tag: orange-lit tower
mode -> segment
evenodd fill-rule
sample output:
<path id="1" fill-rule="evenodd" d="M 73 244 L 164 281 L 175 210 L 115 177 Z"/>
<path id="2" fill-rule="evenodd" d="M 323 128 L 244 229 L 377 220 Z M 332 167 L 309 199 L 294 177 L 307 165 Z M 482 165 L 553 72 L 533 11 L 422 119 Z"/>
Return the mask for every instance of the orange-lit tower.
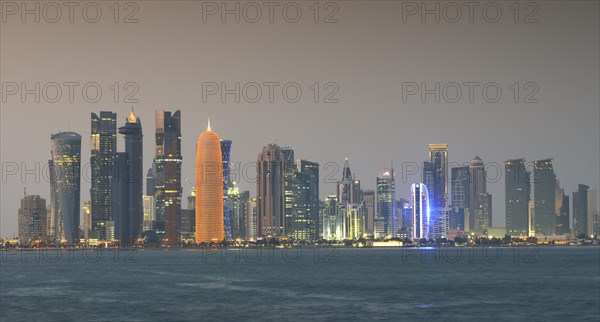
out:
<path id="1" fill-rule="evenodd" d="M 195 239 L 196 243 L 207 242 L 218 242 L 223 241 L 225 237 L 224 230 L 223 198 L 223 178 L 222 161 L 220 139 L 217 133 L 212 131 L 209 119 L 207 130 L 200 135 L 197 142 L 196 161 L 196 231 Z"/>

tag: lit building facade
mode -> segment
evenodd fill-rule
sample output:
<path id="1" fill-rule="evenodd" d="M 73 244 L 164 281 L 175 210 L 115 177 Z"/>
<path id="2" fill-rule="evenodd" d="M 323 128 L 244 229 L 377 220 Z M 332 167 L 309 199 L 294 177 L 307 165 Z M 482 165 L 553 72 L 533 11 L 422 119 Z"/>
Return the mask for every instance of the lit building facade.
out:
<path id="1" fill-rule="evenodd" d="M 221 242 L 226 238 L 224 225 L 223 170 L 223 166 L 221 146 L 221 141 L 217 133 L 211 130 L 210 121 L 207 130 L 200 135 L 197 142 L 196 151 L 196 231 L 195 237 L 196 243 Z"/>
<path id="2" fill-rule="evenodd" d="M 411 185 L 411 197 L 412 219 L 412 240 L 416 239 L 429 238 L 430 224 L 430 213 L 429 194 L 427 186 L 422 183 L 415 183 Z"/>
<path id="3" fill-rule="evenodd" d="M 292 216 L 288 220 L 286 231 L 287 236 L 296 240 L 317 240 L 320 234 L 319 219 L 320 206 L 319 199 L 319 164 L 317 163 L 304 160 L 299 160 L 296 164 L 296 172 L 293 178 L 293 193 Z"/>
<path id="4" fill-rule="evenodd" d="M 375 238 L 388 237 L 392 238 L 396 237 L 397 231 L 396 203 L 395 190 L 395 182 L 393 169 L 384 169 L 377 175 L 376 186 L 377 193 L 376 197 L 377 201 L 377 210 L 375 224 L 380 223 L 375 228 Z M 382 222 L 383 227 L 380 226 Z"/>

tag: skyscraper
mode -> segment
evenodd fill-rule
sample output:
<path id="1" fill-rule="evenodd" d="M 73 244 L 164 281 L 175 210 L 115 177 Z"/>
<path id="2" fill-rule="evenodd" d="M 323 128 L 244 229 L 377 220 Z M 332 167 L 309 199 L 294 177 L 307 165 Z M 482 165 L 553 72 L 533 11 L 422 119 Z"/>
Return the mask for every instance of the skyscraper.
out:
<path id="1" fill-rule="evenodd" d="M 487 182 L 485 166 L 482 160 L 478 155 L 470 163 L 469 170 L 470 174 L 469 201 L 470 219 L 469 224 L 470 230 L 480 233 L 487 230 L 488 227 L 491 226 L 491 219 L 488 214 L 483 211 L 487 208 L 487 198 L 485 195 L 487 192 Z"/>
<path id="2" fill-rule="evenodd" d="M 448 166 L 448 144 L 429 144 L 429 160 L 424 165 L 423 173 L 424 177 L 423 183 L 427 186 L 430 195 L 429 199 L 431 212 L 430 225 L 431 233 L 432 237 L 437 238 L 446 237 L 448 229 L 447 203 L 448 199 L 448 178 L 447 174 Z"/>
<path id="3" fill-rule="evenodd" d="M 128 162 L 128 154 L 124 152 L 118 152 L 115 156 L 113 183 L 111 190 L 112 198 L 112 219 L 106 227 L 111 227 L 111 229 L 105 228 L 106 240 L 118 240 L 121 246 L 132 244 L 132 236 L 130 235 L 129 190 L 128 175 L 129 171 Z"/>
<path id="4" fill-rule="evenodd" d="M 249 198 L 246 204 L 246 240 L 254 240 L 257 238 L 259 229 L 258 227 L 257 198 Z"/>
<path id="5" fill-rule="evenodd" d="M 384 169 L 378 174 L 376 182 L 377 196 L 377 220 L 375 221 L 383 222 L 383 231 L 378 232 L 376 227 L 376 238 L 383 237 L 395 237 L 397 233 L 396 228 L 396 208 L 395 185 L 394 174 L 393 169 Z"/>
<path id="6" fill-rule="evenodd" d="M 90 236 L 91 229 L 92 231 L 91 209 L 91 201 L 84 201 L 82 209 L 82 214 L 83 224 L 81 225 L 81 229 L 83 232 L 84 236 L 84 240 L 87 246 Z"/>
<path id="7" fill-rule="evenodd" d="M 60 243 L 64 242 L 71 245 L 79 242 L 80 200 L 80 188 L 81 184 L 80 180 L 81 158 L 81 135 L 73 132 L 61 132 L 51 136 L 51 159 L 49 162 L 51 194 L 50 209 L 51 209 L 50 218 L 50 237 L 55 243 Z"/>
<path id="8" fill-rule="evenodd" d="M 505 168 L 505 200 L 506 222 L 506 230 L 508 235 L 516 237 L 520 236 L 529 237 L 529 211 L 528 206 L 530 198 L 530 172 L 526 171 L 525 159 L 504 160 Z"/>
<path id="9" fill-rule="evenodd" d="M 144 173 L 143 168 L 143 139 L 141 119 L 134 114 L 132 109 L 130 114 L 126 119 L 126 124 L 117 131 L 124 135 L 125 145 L 125 152 L 127 156 L 126 167 L 127 172 L 125 181 L 128 197 L 126 208 L 127 212 L 127 242 L 132 243 L 135 239 L 141 235 L 143 220 L 143 177 Z"/>
<path id="10" fill-rule="evenodd" d="M 294 206 L 296 203 L 297 192 L 298 188 L 297 175 L 293 149 L 289 147 L 282 147 L 281 150 L 284 160 L 283 159 L 284 194 L 284 220 L 283 224 L 285 233 L 287 235 L 292 231 L 292 227 L 294 220 Z"/>
<path id="11" fill-rule="evenodd" d="M 155 189 L 156 219 L 157 217 L 156 227 L 157 233 L 162 236 L 164 245 L 171 246 L 178 246 L 180 235 L 179 221 L 181 209 L 182 188 L 181 175 L 181 166 L 182 162 L 181 149 L 181 113 L 178 109 L 175 113 L 168 112 L 161 109 L 156 111 L 155 157 L 154 164 L 156 166 Z"/>
<path id="12" fill-rule="evenodd" d="M 338 204 L 343 204 L 352 203 L 357 204 L 362 202 L 360 186 L 360 180 L 355 179 L 351 171 L 348 160 L 346 157 L 344 164 L 341 180 L 337 182 L 337 188 Z"/>
<path id="13" fill-rule="evenodd" d="M 223 180 L 223 204 L 224 208 L 223 212 L 224 216 L 224 225 L 225 235 L 227 240 L 232 240 L 232 228 L 230 212 L 230 205 L 228 195 L 229 189 L 230 175 L 230 156 L 232 140 L 220 140 L 220 144 L 222 156 Z"/>
<path id="14" fill-rule="evenodd" d="M 113 202 L 112 199 L 113 195 L 112 192 L 115 169 L 115 156 L 117 152 L 116 128 L 117 118 L 116 112 L 102 111 L 99 116 L 95 113 L 91 113 L 91 157 L 90 161 L 91 171 L 91 186 L 90 195 L 91 199 L 92 227 L 93 235 L 101 240 L 107 240 L 106 229 L 107 222 L 114 220 L 112 213 Z"/>
<path id="15" fill-rule="evenodd" d="M 257 160 L 257 200 L 258 234 L 261 236 L 279 237 L 285 235 L 284 226 L 285 200 L 284 187 L 284 155 L 280 148 L 275 144 L 268 144 L 263 149 Z"/>
<path id="16" fill-rule="evenodd" d="M 363 201 L 365 208 L 366 217 L 365 218 L 365 233 L 369 235 L 373 235 L 374 231 L 374 219 L 376 216 L 376 195 L 374 190 L 362 190 L 362 195 Z"/>
<path id="17" fill-rule="evenodd" d="M 569 203 L 569 196 L 564 194 L 564 189 L 560 188 L 557 179 L 556 192 L 556 211 L 557 215 L 556 220 L 556 234 L 562 235 L 564 234 L 568 234 L 570 230 L 569 217 L 570 212 Z"/>
<path id="18" fill-rule="evenodd" d="M 429 197 L 430 195 L 426 186 L 421 183 L 415 183 L 411 185 L 411 197 L 412 219 L 412 239 L 416 239 L 429 238 L 430 212 Z"/>
<path id="19" fill-rule="evenodd" d="M 451 208 L 452 208 L 450 220 L 450 225 L 449 229 L 454 229 L 468 231 L 473 225 L 470 221 L 470 200 L 471 196 L 470 189 L 471 185 L 470 170 L 468 166 L 461 167 L 455 167 L 451 168 Z"/>
<path id="20" fill-rule="evenodd" d="M 287 236 L 297 240 L 317 240 L 320 234 L 319 219 L 319 163 L 301 160 L 296 163 L 297 168 L 294 177 L 295 181 L 294 186 L 294 201 L 292 209 L 292 216 L 291 221 L 286 232 Z"/>
<path id="21" fill-rule="evenodd" d="M 534 192 L 535 217 L 533 218 L 535 234 L 538 235 L 545 235 L 547 236 L 554 235 L 556 231 L 556 219 L 557 215 L 556 208 L 556 176 L 553 169 L 552 159 L 546 159 L 544 160 L 534 161 L 534 168 L 533 172 L 534 182 Z"/>
<path id="22" fill-rule="evenodd" d="M 341 219 L 338 215 L 338 202 L 337 204 L 338 196 L 336 195 L 330 195 L 326 197 L 324 210 L 323 213 L 323 227 L 322 231 L 323 239 L 328 240 L 341 240 Z"/>
<path id="23" fill-rule="evenodd" d="M 221 146 L 221 141 L 217 133 L 212 131 L 209 120 L 207 130 L 200 135 L 197 142 L 196 153 L 196 243 L 220 242 L 225 239 L 223 195 L 223 164 Z"/>
<path id="24" fill-rule="evenodd" d="M 246 208 L 249 197 L 249 191 L 244 191 L 240 192 L 237 186 L 236 182 L 232 182 L 232 184 L 229 188 L 228 196 L 230 204 L 231 221 L 232 231 L 232 235 L 233 239 L 238 238 L 247 239 L 247 212 Z"/>
<path id="25" fill-rule="evenodd" d="M 28 243 L 37 240 L 46 242 L 47 238 L 47 215 L 46 200 L 37 195 L 26 195 L 20 202 L 20 208 L 18 211 L 18 237 L 20 243 Z"/>
<path id="26" fill-rule="evenodd" d="M 154 195 L 148 195 L 143 197 L 143 208 L 144 212 L 143 225 L 143 231 L 155 230 L 154 224 L 156 220 L 155 211 Z"/>
<path id="27" fill-rule="evenodd" d="M 597 194 L 596 189 L 591 189 L 588 185 L 578 184 L 578 191 L 573 193 L 573 235 L 578 236 L 584 234 L 589 236 L 595 233 L 594 221 L 597 210 Z"/>

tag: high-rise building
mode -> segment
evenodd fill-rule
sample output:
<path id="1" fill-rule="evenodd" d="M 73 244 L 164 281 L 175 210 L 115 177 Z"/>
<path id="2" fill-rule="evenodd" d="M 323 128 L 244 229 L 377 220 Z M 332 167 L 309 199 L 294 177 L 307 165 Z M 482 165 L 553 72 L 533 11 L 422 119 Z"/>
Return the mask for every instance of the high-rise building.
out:
<path id="1" fill-rule="evenodd" d="M 143 177 L 144 173 L 143 168 L 143 140 L 141 119 L 134 114 L 132 109 L 130 114 L 126 119 L 126 124 L 118 129 L 119 133 L 124 135 L 126 160 L 126 174 L 124 180 L 126 185 L 127 201 L 126 209 L 127 243 L 130 244 L 134 242 L 137 237 L 141 236 L 143 221 Z"/>
<path id="2" fill-rule="evenodd" d="M 448 144 L 429 144 L 429 164 L 424 165 L 424 182 L 428 189 L 430 196 L 431 219 L 430 227 L 432 237 L 437 238 L 446 237 L 449 225 L 448 216 L 449 212 L 447 208 L 448 198 Z"/>
<path id="3" fill-rule="evenodd" d="M 264 147 L 257 160 L 257 194 L 258 234 L 265 237 L 280 237 L 285 235 L 284 226 L 285 202 L 284 171 L 284 155 L 279 146 L 275 144 L 269 144 Z"/>
<path id="4" fill-rule="evenodd" d="M 569 201 L 569 196 L 564 194 L 564 189 L 560 188 L 557 179 L 556 192 L 556 211 L 557 215 L 556 220 L 556 234 L 562 235 L 567 234 L 570 232 L 569 218 L 570 214 Z"/>
<path id="5" fill-rule="evenodd" d="M 20 208 L 18 211 L 18 237 L 20 243 L 29 243 L 37 240 L 46 242 L 47 238 L 47 215 L 46 200 L 37 195 L 25 195 L 23 199 L 21 199 Z"/>
<path id="6" fill-rule="evenodd" d="M 162 237 L 162 243 L 167 246 L 176 246 L 179 244 L 180 232 L 179 224 L 181 209 L 182 190 L 181 171 L 182 160 L 181 149 L 181 113 L 178 109 L 174 114 L 161 109 L 156 111 L 155 155 L 154 164 L 156 168 L 155 179 L 156 228 L 158 235 Z"/>
<path id="7" fill-rule="evenodd" d="M 345 211 L 343 235 L 343 239 L 350 239 L 355 240 L 363 237 L 365 233 L 365 213 L 363 204 L 350 203 L 343 207 Z"/>
<path id="8" fill-rule="evenodd" d="M 296 204 L 296 200 L 298 189 L 297 175 L 293 149 L 289 147 L 282 147 L 281 150 L 284 159 L 283 163 L 284 191 L 284 216 L 283 223 L 285 234 L 288 235 L 292 230 L 292 226 L 294 222 L 294 205 Z"/>
<path id="9" fill-rule="evenodd" d="M 85 244 L 87 245 L 89 241 L 90 235 L 90 233 L 92 229 L 91 208 L 91 201 L 84 201 L 82 209 L 82 219 L 83 223 L 82 224 L 81 229 L 83 232 Z"/>
<path id="10" fill-rule="evenodd" d="M 597 225 L 598 218 L 597 213 L 597 189 L 591 189 L 588 185 L 578 184 L 578 191 L 573 192 L 573 199 L 572 197 L 573 207 L 572 211 L 573 215 L 573 235 L 578 236 L 584 234 L 588 236 L 595 235 L 599 233 Z"/>
<path id="11" fill-rule="evenodd" d="M 257 202 L 257 198 L 249 198 L 246 204 L 246 240 L 255 240 L 259 236 L 258 231 L 259 231 L 258 224 Z"/>
<path id="12" fill-rule="evenodd" d="M 342 178 L 337 184 L 337 199 L 338 204 L 344 204 L 351 203 L 358 204 L 362 202 L 360 184 L 360 180 L 355 179 L 351 171 L 348 160 L 346 157 L 342 173 Z"/>
<path id="13" fill-rule="evenodd" d="M 341 240 L 341 232 L 342 228 L 341 223 L 341 219 L 338 215 L 338 195 L 330 195 L 326 197 L 324 209 L 323 214 L 323 224 L 322 233 L 323 239 L 328 240 Z"/>
<path id="14" fill-rule="evenodd" d="M 148 169 L 146 176 L 146 196 L 154 196 L 155 194 L 155 189 L 156 183 L 155 179 L 156 173 L 156 169 L 154 161 L 153 160 L 153 165 L 152 167 Z"/>
<path id="15" fill-rule="evenodd" d="M 598 237 L 600 234 L 600 214 L 598 208 L 597 189 L 589 189 L 587 198 L 588 202 L 588 220 L 587 218 L 588 224 L 588 228 L 587 235 L 594 237 Z"/>
<path id="16" fill-rule="evenodd" d="M 225 237 L 228 241 L 232 239 L 232 227 L 230 211 L 230 205 L 228 196 L 230 179 L 230 156 L 232 141 L 228 140 L 221 139 L 220 142 L 222 162 L 223 176 L 223 201 L 224 227 Z"/>
<path id="17" fill-rule="evenodd" d="M 319 219 L 319 163 L 302 160 L 297 162 L 296 174 L 292 177 L 294 181 L 292 186 L 293 193 L 292 216 L 289 218 L 286 230 L 286 235 L 296 240 L 317 240 L 320 234 Z"/>
<path id="18" fill-rule="evenodd" d="M 108 240 L 106 233 L 106 222 L 114 220 L 112 213 L 113 202 L 112 199 L 113 195 L 112 191 L 115 171 L 115 156 L 117 152 L 117 142 L 116 138 L 117 128 L 117 114 L 109 111 L 102 111 L 99 116 L 95 113 L 91 113 L 91 157 L 90 161 L 91 171 L 91 188 L 90 192 L 92 217 L 92 225 L 93 235 L 101 240 Z"/>
<path id="19" fill-rule="evenodd" d="M 376 216 L 376 195 L 374 190 L 362 190 L 362 196 L 366 214 L 365 221 L 365 233 L 369 235 L 374 235 L 374 220 Z"/>
<path id="20" fill-rule="evenodd" d="M 488 227 L 492 225 L 490 214 L 485 214 L 485 209 L 487 209 L 487 195 L 486 197 L 487 189 L 487 177 L 485 167 L 482 160 L 478 155 L 470 162 L 469 169 L 470 176 L 469 199 L 469 207 L 470 215 L 469 222 L 470 230 L 482 233 L 487 230 Z"/>
<path id="21" fill-rule="evenodd" d="M 209 120 L 207 130 L 200 135 L 197 142 L 196 151 L 196 236 L 196 243 L 221 242 L 226 238 L 224 225 L 223 186 L 223 164 L 221 146 L 221 141 L 217 133 L 212 131 Z"/>
<path id="22" fill-rule="evenodd" d="M 462 167 L 455 167 L 451 168 L 451 208 L 450 225 L 449 229 L 458 230 L 469 231 L 473 225 L 470 221 L 470 200 L 471 196 L 470 189 L 471 185 L 470 180 L 470 170 L 468 166 L 464 166 Z"/>
<path id="23" fill-rule="evenodd" d="M 249 191 L 240 192 L 238 186 L 234 180 L 229 187 L 228 195 L 229 203 L 229 208 L 231 216 L 232 238 L 234 239 L 239 238 L 246 239 L 247 233 L 247 219 L 246 217 L 247 213 L 246 209 L 249 196 Z"/>
<path id="24" fill-rule="evenodd" d="M 412 239 L 416 239 L 429 238 L 430 213 L 429 194 L 428 190 L 425 184 L 421 183 L 415 183 L 411 185 L 411 197 L 412 219 Z"/>
<path id="25" fill-rule="evenodd" d="M 128 178 L 129 173 L 128 160 L 128 154 L 124 152 L 117 152 L 114 159 L 115 160 L 113 182 L 113 186 L 111 190 L 112 196 L 111 198 L 112 202 L 112 220 L 106 222 L 115 229 L 113 233 L 110 233 L 108 229 L 105 236 L 107 240 L 117 240 L 121 246 L 132 244 L 134 238 L 130 235 L 129 190 Z"/>
<path id="26" fill-rule="evenodd" d="M 49 230 L 50 239 L 57 243 L 66 243 L 71 245 L 79 242 L 80 202 L 80 193 L 81 181 L 80 177 L 81 161 L 81 135 L 73 132 L 61 132 L 51 136 L 51 159 L 49 162 L 51 192 Z"/>
<path id="27" fill-rule="evenodd" d="M 392 169 L 384 169 L 378 174 L 376 183 L 377 195 L 376 197 L 377 201 L 377 218 L 376 222 L 383 222 L 383 229 L 378 231 L 377 226 L 375 238 L 386 237 L 396 237 L 397 232 L 396 227 L 396 223 L 397 219 L 396 214 L 396 204 L 395 189 L 394 170 Z"/>
<path id="28" fill-rule="evenodd" d="M 544 160 L 534 161 L 534 168 L 533 172 L 534 184 L 533 195 L 534 193 L 535 217 L 533 218 L 534 224 L 534 230 L 536 235 L 541 235 L 550 236 L 555 234 L 556 230 L 556 219 L 557 215 L 556 208 L 556 176 L 553 169 L 552 159 L 546 159 Z"/>
<path id="29" fill-rule="evenodd" d="M 143 209 L 144 213 L 143 224 L 143 232 L 149 231 L 155 229 L 154 224 L 156 220 L 155 211 L 154 195 L 148 195 L 143 197 Z"/>
<path id="30" fill-rule="evenodd" d="M 530 173 L 526 168 L 525 159 L 504 160 L 505 168 L 505 200 L 506 222 L 506 230 L 508 235 L 516 237 L 520 236 L 525 237 L 529 237 L 529 211 L 528 206 L 530 199 Z"/>

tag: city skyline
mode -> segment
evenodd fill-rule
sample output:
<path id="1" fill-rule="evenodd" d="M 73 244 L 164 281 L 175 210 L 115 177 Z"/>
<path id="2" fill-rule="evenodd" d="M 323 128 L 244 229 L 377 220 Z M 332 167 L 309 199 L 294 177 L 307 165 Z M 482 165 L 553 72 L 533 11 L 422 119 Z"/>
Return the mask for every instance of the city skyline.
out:
<path id="1" fill-rule="evenodd" d="M 412 236 L 448 237 L 449 232 L 457 229 L 479 234 L 502 227 L 508 234 L 546 236 L 580 232 L 597 235 L 597 190 L 581 184 L 573 194 L 573 211 L 568 210 L 569 198 L 560 186 L 552 164 L 553 158 L 533 161 L 533 169 L 528 169 L 526 159 L 505 160 L 505 204 L 508 211 L 504 226 L 492 225 L 492 195 L 487 192 L 487 175 L 484 161 L 476 155 L 467 167 L 448 162 L 449 147 L 448 143 L 429 143 L 429 160 L 423 162 L 422 181 L 411 184 L 412 205 L 416 205 L 415 189 L 428 191 L 427 210 L 427 232 L 412 232 Z M 360 180 L 350 168 L 348 157 L 344 162 L 341 179 L 337 181 L 335 215 L 329 211 L 330 206 L 320 198 L 319 164 L 294 157 L 294 148 L 267 144 L 256 160 L 258 204 L 256 217 L 258 236 L 286 237 L 301 240 L 314 240 L 331 236 L 335 239 L 357 239 L 366 236 L 394 238 L 398 235 L 408 236 L 412 226 L 424 216 L 420 209 L 414 209 L 410 225 L 402 213 L 404 198 L 396 198 L 395 172 L 393 166 L 380 170 L 372 201 L 366 201 L 361 188 Z M 169 209 L 175 225 L 156 217 L 149 227 L 161 237 L 165 246 L 174 247 L 184 240 L 182 233 L 195 233 L 185 226 L 196 226 L 196 243 L 233 239 L 230 212 L 237 212 L 236 229 L 239 237 L 245 238 L 246 232 L 240 233 L 241 221 L 247 222 L 246 213 L 240 219 L 240 211 L 249 205 L 235 202 L 236 209 L 229 207 L 228 185 L 235 187 L 233 199 L 239 197 L 238 183 L 230 177 L 232 141 L 222 139 L 212 131 L 209 118 L 207 129 L 198 138 L 196 158 L 196 184 L 188 199 L 188 208 L 181 207 L 181 188 L 181 110 L 173 114 L 159 109 L 155 111 L 156 123 L 156 156 L 146 178 L 146 194 L 153 190 L 152 208 L 158 213 L 165 212 L 155 200 L 163 199 L 165 209 Z M 104 111 L 98 116 L 92 112 L 91 134 L 92 164 L 102 161 L 107 164 L 92 167 L 92 182 L 106 179 L 110 189 L 91 189 L 90 196 L 106 190 L 110 208 L 109 217 L 94 226 L 94 202 L 83 201 L 82 234 L 101 240 L 117 240 L 123 245 L 132 244 L 146 225 L 142 208 L 143 186 L 142 154 L 143 148 L 141 119 L 132 110 L 118 133 L 124 135 L 125 153 L 116 150 L 116 113 Z M 63 212 L 73 212 L 71 201 L 67 203 L 59 183 L 65 180 L 69 184 L 73 175 L 77 177 L 76 189 L 68 193 L 80 196 L 80 173 L 71 173 L 75 169 L 80 172 L 81 136 L 73 131 L 52 135 L 54 155 L 49 168 L 56 175 L 50 183 L 51 197 L 47 234 L 52 239 L 75 243 L 79 241 L 79 231 L 74 231 L 81 220 Z M 218 169 L 213 174 L 203 165 L 216 162 Z M 212 178 L 216 173 L 219 185 L 215 187 Z M 67 171 L 55 165 L 67 163 Z M 32 197 L 40 195 L 28 195 L 21 203 Z M 209 193 L 217 187 L 216 195 Z M 21 228 L 21 209 L 18 217 Z M 321 203 L 325 213 L 319 210 Z M 219 204 L 216 210 L 211 205 Z"/>
<path id="2" fill-rule="evenodd" d="M 471 195 L 470 199 L 477 194 L 472 190 L 474 186 L 481 185 L 479 186 L 483 185 L 485 191 L 485 188 L 486 184 L 485 180 L 482 182 L 481 178 L 477 178 L 483 175 L 485 178 L 485 169 L 481 170 L 476 171 L 478 172 L 471 172 L 470 179 L 469 177 L 470 184 L 469 182 Z M 238 187 L 235 188 L 237 188 L 241 187 L 241 190 L 249 190 L 249 191 L 251 195 L 255 195 L 255 191 L 252 191 L 251 186 L 251 184 L 246 184 L 248 183 L 243 180 L 241 181 L 237 181 L 234 179 L 239 178 L 240 172 L 234 173 L 235 178 L 232 178 L 235 180 L 228 179 L 230 180 L 225 180 L 225 176 L 227 175 L 224 166 L 223 168 L 223 172 L 224 184 L 225 182 L 226 181 L 230 181 L 235 182 Z M 348 163 L 348 159 L 346 158 L 344 166 L 341 172 L 342 177 L 348 177 L 348 180 L 355 181 L 356 181 L 357 182 L 359 191 L 361 191 L 360 188 L 360 180 L 358 180 L 358 178 L 355 180 L 354 177 L 356 173 L 350 171 Z M 322 198 L 323 194 L 329 194 L 335 191 L 330 191 L 333 190 L 339 190 L 340 188 L 340 184 L 338 181 L 337 185 L 331 182 L 325 183 L 321 181 L 319 185 L 323 187 L 319 190 L 323 190 L 327 191 L 321 194 L 320 195 L 320 199 L 323 200 L 326 198 Z M 526 162 L 527 169 L 531 174 L 532 177 L 537 164 L 544 161 L 548 160 L 552 160 L 553 159 L 533 160 L 527 160 L 524 158 L 525 164 Z M 463 162 L 464 165 L 473 168 L 476 163 L 478 168 L 481 167 L 477 164 L 481 163 L 486 166 L 487 166 L 491 165 L 488 163 L 484 163 L 479 156 L 475 156 L 475 158 L 469 162 Z M 132 111 L 131 111 L 126 119 L 126 120 L 125 124 L 134 123 L 139 123 L 140 118 L 139 116 L 135 116 Z M 423 176 L 423 178 L 421 179 L 427 180 L 426 176 L 428 163 L 426 162 L 422 164 L 424 164 L 424 168 L 419 169 L 420 172 L 416 173 L 416 176 Z M 411 194 L 410 189 L 408 192 L 403 190 L 401 190 L 396 193 L 398 195 L 396 199 L 399 200 L 406 197 L 410 197 Z M 431 154 L 431 147 L 434 146 L 434 148 L 441 148 L 448 150 L 448 149 L 452 150 L 448 146 L 448 144 L 430 144 L 432 143 L 428 144 L 430 148 L 430 161 L 432 157 Z M 500 218 L 496 218 L 496 222 L 501 223 L 498 225 L 491 225 L 488 223 L 486 223 L 486 227 L 505 227 L 503 224 L 507 221 L 505 220 L 501 221 Z M 92 142 L 91 147 L 99 146 L 99 143 L 94 144 L 96 138 L 94 134 L 95 133 L 94 126 L 95 123 L 92 122 Z M 109 112 L 103 112 L 99 114 L 105 113 L 104 117 L 110 117 L 107 119 L 112 119 L 117 118 L 117 113 Z M 451 172 L 449 171 L 457 168 L 460 168 L 460 164 L 450 162 L 449 168 L 447 169 L 449 174 Z M 473 225 L 474 222 L 477 217 L 478 216 L 480 217 L 484 214 L 480 215 L 477 215 L 473 212 L 472 212 L 468 215 L 470 215 L 470 219 L 471 223 L 469 224 Z M 293 151 L 295 150 L 288 148 L 282 148 L 283 153 L 285 151 L 283 159 L 286 159 L 285 155 L 286 151 L 290 151 L 291 153 L 289 157 L 287 158 L 294 158 L 293 155 Z M 232 145 L 231 140 L 221 140 L 221 148 L 225 142 L 227 149 L 230 149 L 231 145 Z M 453 184 L 452 179 L 448 178 L 448 174 L 446 174 L 447 181 L 447 185 L 450 186 Z M 571 223 L 574 215 L 573 212 L 570 208 L 569 210 L 570 216 L 569 215 L 570 221 Z M 453 205 L 450 203 L 451 199 L 449 195 L 448 198 L 448 203 L 446 207 L 451 206 Z M 227 199 L 226 195 L 224 193 L 224 210 L 226 209 L 226 205 L 225 202 Z M 451 214 L 447 214 L 448 218 L 446 218 L 449 225 L 451 218 Z M 163 113 L 162 110 L 156 110 L 154 114 L 158 115 L 161 113 Z M 232 164 L 231 165 L 231 166 L 235 166 L 236 161 L 234 160 L 230 160 L 232 161 L 227 161 Z M 405 174 L 406 173 L 402 173 L 399 175 L 395 175 L 396 180 L 398 180 L 397 176 L 404 176 Z M 571 191 L 567 190 L 567 195 L 571 193 L 576 192 L 576 190 Z M 40 194 L 36 193 L 35 195 L 39 195 L 43 198 L 46 196 L 42 193 Z M 529 199 L 534 200 L 534 196 L 532 192 Z M 506 178 L 501 178 L 495 183 L 501 182 Z M 531 187 L 531 191 L 536 191 L 533 189 L 534 185 L 532 182 Z M 82 205 L 87 199 L 83 199 L 82 197 L 81 201 Z M 253 178 L 246 178 L 246 180 L 251 182 Z M 592 189 L 592 193 L 593 193 L 597 192 L 597 189 Z M 552 202 L 554 203 L 555 201 L 554 196 L 552 196 Z M 471 204 L 469 207 L 472 207 L 473 200 L 470 200 Z M 320 167 L 320 172 L 323 172 L 323 167 Z M 474 173 L 482 173 L 477 175 L 473 177 Z M 414 182 L 418 182 L 420 180 L 416 180 L 413 176 Z M 476 226 L 471 226 L 470 225 L 471 229 L 475 229 Z M 225 167 L 226 162 L 223 158 L 223 163 Z M 494 164 L 492 168 L 492 169 L 496 167 L 498 165 Z M 230 171 L 236 172 L 235 169 L 230 169 Z M 182 211 L 186 209 L 183 206 L 181 207 Z M 556 179 L 552 179 L 556 181 L 556 184 L 558 184 L 558 180 Z M 92 113 L 92 119 L 94 119 L 94 113 Z M 116 152 L 117 156 L 122 152 Z M 555 174 L 553 175 L 557 177 L 557 179 L 559 174 Z M 368 185 L 368 180 L 363 179 L 363 181 L 367 182 Z M 146 186 L 149 182 L 143 182 Z M 552 193 L 554 193 L 554 187 L 552 187 Z M 499 201 L 503 201 L 501 200 L 496 200 L 496 205 Z M 451 191 L 453 190 L 449 188 L 445 188 L 443 189 L 448 189 Z M 115 132 L 113 135 L 117 134 L 116 133 L 116 128 L 115 126 Z M 119 150 L 123 150 L 125 148 L 119 148 Z M 414 165 L 411 161 L 410 163 L 411 166 Z M 407 184 L 409 187 L 409 182 L 406 182 L 406 186 Z M 235 155 L 235 150 L 234 148 L 233 154 Z M 379 175 L 382 175 L 380 174 L 384 171 L 380 171 Z M 446 231 L 450 229 L 445 227 Z M 292 166 L 295 162 L 295 161 L 291 163 Z M 545 178 L 545 176 L 541 176 L 541 178 Z M 111 229 L 115 229 L 114 225 Z M 297 167 L 294 164 L 293 168 Z M 81 173 L 82 177 L 84 176 L 83 172 L 82 174 Z M 289 165 L 291 164 L 289 163 L 284 163 Z M 506 173 L 504 170 L 502 174 Z M 161 121 L 162 122 L 162 118 L 159 118 Z M 8 236 L 1 236 L 4 237 L 10 237 Z M 123 129 L 119 130 L 123 132 Z M 159 147 L 158 150 L 162 150 Z M 231 152 L 228 151 L 227 150 L 228 154 Z M 226 156 L 229 158 L 229 154 Z M 114 158 L 118 160 L 118 157 Z M 24 187 L 28 187 L 25 184 Z M 550 193 L 546 193 L 547 196 Z M 490 199 L 492 195 L 489 195 Z M 408 168 L 412 171 L 413 169 Z M 330 187 L 329 190 L 326 188 Z M 289 210 L 285 210 L 284 213 L 287 211 Z M 136 119 L 132 119 L 132 117 L 134 118 Z M 141 131 L 141 127 L 140 125 L 140 129 Z M 84 191 L 83 189 L 82 187 L 82 191 Z M 581 182 L 580 184 L 577 185 L 581 185 Z M 486 193 L 485 195 L 488 196 Z M 281 220 L 285 221 L 284 219 Z M 127 140 L 124 141 L 127 142 Z M 92 151 L 94 151 L 93 148 Z M 118 162 L 115 163 L 118 164 Z M 245 173 L 248 174 L 248 172 Z M 340 173 L 337 174 L 340 175 Z M 229 213 L 226 214 L 229 215 Z M 399 216 L 399 214 L 396 215 Z M 340 163 L 335 163 L 338 164 Z M 187 194 L 182 194 L 185 195 Z M 433 215 L 432 218 L 433 220 Z M 432 225 L 433 227 L 433 222 Z M 542 232 L 537 232 L 540 233 Z M 93 214 L 92 217 L 93 218 Z M 93 219 L 92 220 L 93 223 Z"/>

